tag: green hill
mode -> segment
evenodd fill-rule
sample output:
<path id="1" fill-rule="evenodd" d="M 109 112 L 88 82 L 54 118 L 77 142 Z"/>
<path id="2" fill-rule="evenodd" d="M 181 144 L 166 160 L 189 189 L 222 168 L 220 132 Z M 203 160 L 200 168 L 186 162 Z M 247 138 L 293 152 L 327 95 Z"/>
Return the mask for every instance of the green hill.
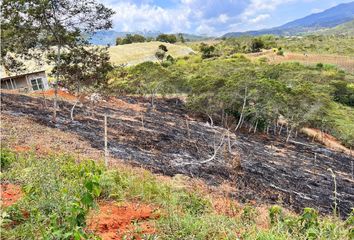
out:
<path id="1" fill-rule="evenodd" d="M 345 35 L 354 36 L 354 20 L 352 21 L 350 21 L 337 26 L 333 28 L 322 30 L 317 31 L 317 33 L 327 35 Z"/>

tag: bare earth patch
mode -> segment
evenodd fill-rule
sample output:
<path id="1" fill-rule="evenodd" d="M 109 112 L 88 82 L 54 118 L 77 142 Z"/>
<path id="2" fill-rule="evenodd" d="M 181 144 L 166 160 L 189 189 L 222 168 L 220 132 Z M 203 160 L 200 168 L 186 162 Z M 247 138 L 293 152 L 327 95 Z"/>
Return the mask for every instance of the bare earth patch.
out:
<path id="1" fill-rule="evenodd" d="M 125 239 L 143 239 L 144 236 L 154 234 L 155 230 L 149 219 L 153 219 L 157 217 L 154 213 L 154 209 L 148 205 L 132 203 L 126 203 L 122 205 L 112 202 L 103 202 L 99 204 L 99 210 L 92 211 L 89 215 L 87 220 L 88 230 L 93 232 L 104 240 Z"/>
<path id="2" fill-rule="evenodd" d="M 349 155 L 353 154 L 352 153 L 351 150 L 342 145 L 336 138 L 317 129 L 309 128 L 303 128 L 301 131 L 310 137 L 317 141 L 334 150 L 344 152 Z"/>
<path id="3" fill-rule="evenodd" d="M 261 57 L 265 57 L 272 63 L 276 64 L 284 62 L 300 62 L 304 64 L 312 64 L 323 63 L 336 65 L 340 68 L 349 72 L 354 72 L 354 58 L 346 56 L 333 55 L 327 54 L 307 54 L 299 53 L 285 52 L 284 56 L 280 56 L 275 53 L 271 50 L 270 50 L 259 53 L 246 54 L 252 59 L 257 59 Z"/>
<path id="4" fill-rule="evenodd" d="M 58 92 L 57 94 L 59 99 L 71 101 L 73 101 L 77 100 L 77 97 L 73 95 L 68 92 L 62 90 L 58 90 Z M 41 91 L 32 93 L 33 96 L 46 97 L 54 97 L 55 95 L 54 89 L 50 89 L 45 91 L 39 92 Z"/>
<path id="5" fill-rule="evenodd" d="M 22 196 L 21 188 L 18 185 L 2 183 L 0 186 L 0 194 L 1 206 L 4 207 L 8 207 L 17 202 Z"/>

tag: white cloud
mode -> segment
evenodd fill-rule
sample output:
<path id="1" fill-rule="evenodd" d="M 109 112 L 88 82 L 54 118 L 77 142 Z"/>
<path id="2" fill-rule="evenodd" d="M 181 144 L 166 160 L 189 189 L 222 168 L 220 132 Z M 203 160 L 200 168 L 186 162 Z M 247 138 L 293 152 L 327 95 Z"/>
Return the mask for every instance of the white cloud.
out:
<path id="1" fill-rule="evenodd" d="M 116 30 L 121 31 L 137 31 L 148 30 L 157 31 L 178 32 L 184 30 L 189 30 L 191 26 L 188 16 L 190 12 L 189 9 L 166 9 L 158 6 L 145 3 L 140 5 L 133 3 L 125 2 L 114 3 L 108 5 L 115 10 L 117 17 L 113 19 Z"/>
<path id="2" fill-rule="evenodd" d="M 159 31 L 168 33 L 175 32 L 204 33 L 202 34 L 220 35 L 226 32 L 252 30 L 273 26 L 282 23 L 282 18 L 276 14 L 283 9 L 279 7 L 291 4 L 298 6 L 307 6 L 312 2 L 320 2 L 325 0 L 98 0 L 113 8 L 117 13 L 114 18 L 114 29 L 118 31 Z M 311 5 L 307 11 L 313 8 L 316 12 L 321 10 Z M 297 10 L 298 15 L 303 12 Z M 270 18 L 274 15 L 278 19 Z"/>
<path id="3" fill-rule="evenodd" d="M 229 19 L 228 15 L 226 14 L 220 14 L 218 18 L 218 21 L 222 23 L 226 23 Z"/>
<path id="4" fill-rule="evenodd" d="M 295 0 L 251 0 L 251 2 L 250 3 L 241 16 L 244 20 L 248 20 L 248 19 L 253 17 L 257 15 L 258 17 L 260 13 L 271 12 L 275 10 L 279 5 L 288 3 Z"/>
<path id="5" fill-rule="evenodd" d="M 196 33 L 200 34 L 213 35 L 215 32 L 215 28 L 204 23 L 203 23 L 196 28 Z"/>
<path id="6" fill-rule="evenodd" d="M 256 24 L 254 23 L 259 23 L 259 22 L 269 18 L 271 16 L 268 14 L 261 14 L 254 18 L 249 20 L 249 22 Z"/>

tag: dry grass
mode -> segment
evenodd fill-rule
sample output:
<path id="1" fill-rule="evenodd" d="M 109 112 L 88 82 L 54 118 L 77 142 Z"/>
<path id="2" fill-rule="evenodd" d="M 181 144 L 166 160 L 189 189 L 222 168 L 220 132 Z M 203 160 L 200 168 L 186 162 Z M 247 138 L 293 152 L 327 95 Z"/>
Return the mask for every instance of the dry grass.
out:
<path id="1" fill-rule="evenodd" d="M 256 60 L 262 57 L 266 57 L 269 61 L 269 63 L 273 63 L 276 64 L 284 62 L 299 62 L 305 64 L 315 64 L 319 63 L 330 64 L 335 65 L 344 70 L 354 73 L 354 57 L 336 55 L 324 54 L 306 54 L 297 53 L 285 52 L 284 56 L 278 55 L 272 51 L 265 51 L 261 53 L 251 54 L 246 55 L 251 59 Z"/>
<path id="2" fill-rule="evenodd" d="M 342 145 L 336 138 L 317 129 L 309 128 L 302 128 L 301 131 L 302 132 L 308 136 L 312 138 L 316 141 L 319 142 L 327 147 L 337 151 L 344 152 L 349 155 L 351 155 L 351 150 Z"/>
<path id="3" fill-rule="evenodd" d="M 194 51 L 189 47 L 184 45 L 172 44 L 154 41 L 152 42 L 136 43 L 117 46 L 111 46 L 109 49 L 112 64 L 125 64 L 132 65 L 140 63 L 147 61 L 157 61 L 154 55 L 157 50 L 159 45 L 164 44 L 167 48 L 170 55 L 175 58 L 184 56 L 189 54 Z M 46 54 L 43 54 L 43 58 L 39 61 L 32 60 L 28 61 L 22 60 L 29 72 L 41 70 L 45 70 L 47 74 L 52 70 L 53 66 L 46 63 L 44 56 Z M 0 73 L 2 77 L 10 76 L 9 75 L 2 67 Z"/>
<path id="4" fill-rule="evenodd" d="M 111 58 L 112 63 L 117 64 L 125 64 L 132 65 L 140 63 L 146 61 L 157 61 L 154 55 L 158 47 L 158 46 L 162 44 L 166 46 L 168 50 L 168 54 L 175 58 L 187 55 L 193 51 L 191 48 L 181 45 L 172 44 L 159 42 L 154 41 L 154 42 L 137 43 L 115 46 L 109 47 L 109 51 Z"/>

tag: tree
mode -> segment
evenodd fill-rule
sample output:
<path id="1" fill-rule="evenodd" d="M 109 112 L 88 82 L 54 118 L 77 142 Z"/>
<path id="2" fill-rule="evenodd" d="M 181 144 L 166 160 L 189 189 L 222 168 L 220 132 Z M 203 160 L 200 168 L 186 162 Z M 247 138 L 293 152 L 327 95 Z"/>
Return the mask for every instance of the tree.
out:
<path id="1" fill-rule="evenodd" d="M 94 0 L 83 0 L 79 1 L 69 0 L 28 0 L 24 1 L 12 0 L 2 0 L 1 12 L 2 16 L 1 21 L 1 33 L 6 39 L 2 44 L 1 56 L 2 58 L 11 52 L 18 55 L 24 55 L 30 58 L 41 58 L 44 52 L 53 52 L 53 47 L 57 47 L 57 56 L 55 63 L 57 68 L 56 75 L 56 81 L 54 84 L 55 93 L 54 102 L 53 121 L 56 122 L 58 80 L 59 80 L 61 69 L 61 61 L 60 56 L 62 50 L 68 50 L 76 48 L 78 46 L 88 45 L 88 40 L 83 36 L 90 36 L 96 31 L 111 28 L 112 24 L 111 17 L 115 12 Z M 51 58 L 52 62 L 55 59 Z"/>
<path id="2" fill-rule="evenodd" d="M 161 44 L 162 45 L 159 45 L 158 49 L 155 53 L 155 57 L 161 62 L 159 63 L 162 63 L 164 59 L 166 54 L 168 51 L 167 47 L 165 45 Z"/>
<path id="3" fill-rule="evenodd" d="M 262 39 L 260 38 L 253 38 L 251 42 L 251 51 L 254 52 L 259 52 L 263 47 L 264 49 L 264 43 Z"/>
<path id="4" fill-rule="evenodd" d="M 172 44 L 177 42 L 177 37 L 173 34 L 161 34 L 157 36 L 156 41 L 164 42 L 168 43 L 172 43 Z"/>
<path id="5" fill-rule="evenodd" d="M 212 45 L 208 45 L 204 43 L 201 43 L 200 46 L 200 50 L 202 53 L 202 57 L 203 59 L 210 58 L 215 56 L 215 47 Z"/>
<path id="6" fill-rule="evenodd" d="M 121 93 L 130 94 L 140 94 L 144 96 L 148 95 L 151 99 L 151 106 L 154 107 L 154 102 L 155 98 L 158 93 L 164 94 L 166 93 L 173 92 L 173 85 L 172 78 L 170 72 L 159 64 L 151 62 L 145 62 L 129 68 L 119 67 L 114 69 L 109 75 L 110 81 L 109 79 L 110 86 Z"/>
<path id="7" fill-rule="evenodd" d="M 178 36 L 179 40 L 181 43 L 185 43 L 185 41 L 183 33 L 179 33 Z"/>
<path id="8" fill-rule="evenodd" d="M 121 37 L 117 37 L 116 40 L 116 46 L 121 45 L 123 45 L 123 39 L 125 39 Z"/>
<path id="9" fill-rule="evenodd" d="M 143 36 L 138 34 L 131 35 L 133 34 L 127 34 L 126 37 L 118 37 L 116 40 L 116 45 L 121 45 L 135 43 L 141 42 L 145 42 L 146 40 L 147 39 Z"/>
<path id="10" fill-rule="evenodd" d="M 98 89 L 105 89 L 107 85 L 107 73 L 113 69 L 113 67 L 110 63 L 110 57 L 107 48 L 99 47 L 85 47 L 81 46 L 61 54 L 61 60 L 62 62 L 60 70 L 60 81 L 62 85 L 71 91 L 75 91 L 78 95 L 78 99 L 73 106 L 71 110 L 71 118 L 73 121 L 73 111 L 80 99 L 80 93 L 84 90 L 89 91 L 93 89 L 95 91 Z M 49 59 L 56 58 L 55 54 L 47 56 Z M 56 65 L 52 72 L 55 74 L 58 69 Z"/>

